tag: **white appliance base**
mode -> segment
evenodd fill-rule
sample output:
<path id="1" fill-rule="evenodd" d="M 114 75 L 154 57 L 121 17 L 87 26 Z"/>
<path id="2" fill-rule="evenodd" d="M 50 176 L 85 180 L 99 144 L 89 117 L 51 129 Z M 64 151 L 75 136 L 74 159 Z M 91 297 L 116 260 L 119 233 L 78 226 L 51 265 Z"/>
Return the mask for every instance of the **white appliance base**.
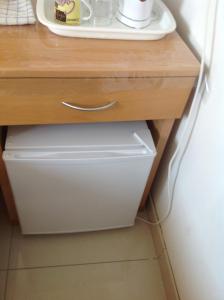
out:
<path id="1" fill-rule="evenodd" d="M 132 28 L 138 29 L 142 29 L 148 26 L 152 21 L 152 19 L 148 19 L 143 21 L 136 21 L 128 18 L 123 15 L 119 12 L 118 11 L 117 18 L 121 23 L 122 23 Z"/>

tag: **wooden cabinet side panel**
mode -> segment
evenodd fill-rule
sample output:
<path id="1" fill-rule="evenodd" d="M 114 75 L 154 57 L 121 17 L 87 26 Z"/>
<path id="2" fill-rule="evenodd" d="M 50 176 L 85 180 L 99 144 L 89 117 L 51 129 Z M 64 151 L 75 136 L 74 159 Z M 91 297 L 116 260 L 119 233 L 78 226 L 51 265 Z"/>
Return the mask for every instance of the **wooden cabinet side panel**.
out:
<path id="1" fill-rule="evenodd" d="M 176 120 L 172 119 L 170 120 L 161 120 L 153 121 L 151 125 L 151 130 L 157 152 L 157 155 L 154 161 L 148 180 L 145 188 L 140 207 L 140 210 L 144 208 L 147 202 L 149 193 L 159 166 L 161 160 L 166 146 L 171 132 L 175 121 Z"/>
<path id="2" fill-rule="evenodd" d="M 3 159 L 2 158 L 2 147 L 0 144 L 0 187 L 2 191 L 3 197 L 4 202 L 7 209 L 9 218 L 12 223 L 16 223 L 18 222 L 18 218 L 16 209 L 13 195 L 8 177 Z"/>

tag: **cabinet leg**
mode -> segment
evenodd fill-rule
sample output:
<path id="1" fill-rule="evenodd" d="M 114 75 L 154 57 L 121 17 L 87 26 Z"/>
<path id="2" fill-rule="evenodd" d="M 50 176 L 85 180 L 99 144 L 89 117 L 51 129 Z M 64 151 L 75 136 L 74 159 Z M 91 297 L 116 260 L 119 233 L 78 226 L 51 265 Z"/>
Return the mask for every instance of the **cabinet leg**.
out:
<path id="1" fill-rule="evenodd" d="M 9 218 L 12 224 L 13 223 L 18 223 L 18 218 L 14 200 L 13 195 L 9 181 L 5 166 L 4 162 L 2 158 L 2 149 L 0 144 L 0 187 L 2 191 L 3 197 L 8 213 Z"/>
<path id="2" fill-rule="evenodd" d="M 170 120 L 160 120 L 152 121 L 151 124 L 151 131 L 157 151 L 157 155 L 153 164 L 152 169 L 150 174 L 145 188 L 140 206 L 140 209 L 144 209 L 145 205 L 146 205 L 149 193 L 154 179 L 164 152 L 167 143 L 172 129 L 175 121 L 176 120 L 172 119 Z"/>

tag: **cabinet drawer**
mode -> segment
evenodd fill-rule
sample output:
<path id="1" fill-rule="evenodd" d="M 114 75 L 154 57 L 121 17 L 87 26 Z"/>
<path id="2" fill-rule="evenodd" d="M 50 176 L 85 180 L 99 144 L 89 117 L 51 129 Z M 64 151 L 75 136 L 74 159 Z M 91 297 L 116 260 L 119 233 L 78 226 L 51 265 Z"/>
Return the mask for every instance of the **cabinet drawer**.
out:
<path id="1" fill-rule="evenodd" d="M 195 79 L 192 77 L 185 77 L 181 78 L 121 78 L 89 79 L 51 79 L 47 78 L 41 79 L 34 78 L 28 79 L 0 79 L 0 125 L 27 124 L 51 124 L 70 123 L 116 121 L 163 119 L 179 118 L 183 111 Z M 70 107 L 62 103 L 66 102 Z"/>

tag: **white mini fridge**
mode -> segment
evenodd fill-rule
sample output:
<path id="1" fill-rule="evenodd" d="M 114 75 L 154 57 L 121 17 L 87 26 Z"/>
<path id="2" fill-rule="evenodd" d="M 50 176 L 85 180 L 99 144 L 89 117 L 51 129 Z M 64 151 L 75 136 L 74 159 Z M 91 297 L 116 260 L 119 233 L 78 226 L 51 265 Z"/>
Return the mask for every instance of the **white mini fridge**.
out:
<path id="1" fill-rule="evenodd" d="M 132 226 L 134 224 L 137 212 L 156 152 L 150 132 L 145 122 L 127 122 L 123 123 L 113 123 L 49 126 L 22 126 L 10 127 L 8 131 L 5 150 L 3 154 L 12 188 L 23 234 L 50 234 L 91 231 Z"/>

